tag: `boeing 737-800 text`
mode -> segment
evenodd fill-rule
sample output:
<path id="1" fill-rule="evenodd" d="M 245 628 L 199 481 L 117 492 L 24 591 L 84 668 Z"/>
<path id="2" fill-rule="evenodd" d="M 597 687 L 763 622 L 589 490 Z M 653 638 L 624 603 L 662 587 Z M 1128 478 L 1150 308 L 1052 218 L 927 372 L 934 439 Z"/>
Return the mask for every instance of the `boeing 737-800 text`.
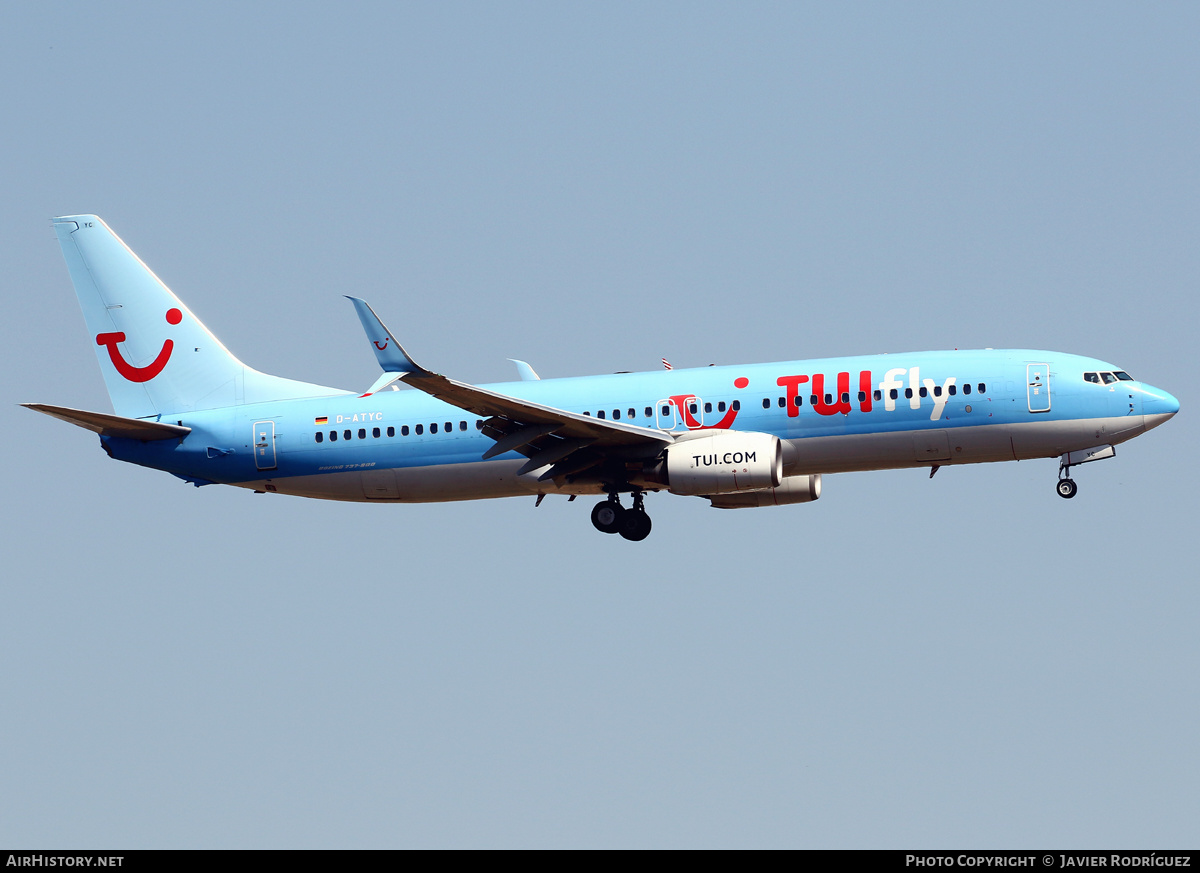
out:
<path id="1" fill-rule="evenodd" d="M 706 498 L 717 508 L 763 507 L 812 501 L 821 495 L 822 473 L 913 467 L 939 468 L 946 465 L 1060 457 L 1057 492 L 1068 499 L 1076 494 L 1072 467 L 1114 456 L 1115 446 L 1164 423 L 1180 408 L 1176 398 L 1101 360 L 1056 352 L 1023 350 L 934 351 L 541 380 L 527 363 L 517 362 L 520 381 L 478 387 L 437 374 L 416 363 L 363 300 L 351 298 L 383 373 L 365 394 L 269 376 L 241 363 L 98 217 L 78 214 L 53 221 L 116 414 L 36 404 L 26 406 L 96 432 L 110 457 L 172 473 L 194 485 L 227 484 L 265 492 L 338 500 L 410 503 L 551 494 L 605 495 L 590 514 L 596 529 L 640 541 L 651 531 L 643 494 L 658 491 Z"/>

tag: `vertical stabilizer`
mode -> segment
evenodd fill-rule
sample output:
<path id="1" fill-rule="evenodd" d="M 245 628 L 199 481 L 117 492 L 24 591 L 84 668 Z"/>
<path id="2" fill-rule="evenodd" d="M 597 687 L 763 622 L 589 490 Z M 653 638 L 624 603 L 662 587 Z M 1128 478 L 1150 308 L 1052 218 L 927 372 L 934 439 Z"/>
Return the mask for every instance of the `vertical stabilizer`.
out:
<path id="1" fill-rule="evenodd" d="M 332 389 L 263 374 L 241 364 L 102 220 L 92 214 L 53 218 L 54 224 L 116 414 L 140 419 L 160 414 L 233 406 L 245 403 L 342 393 Z"/>

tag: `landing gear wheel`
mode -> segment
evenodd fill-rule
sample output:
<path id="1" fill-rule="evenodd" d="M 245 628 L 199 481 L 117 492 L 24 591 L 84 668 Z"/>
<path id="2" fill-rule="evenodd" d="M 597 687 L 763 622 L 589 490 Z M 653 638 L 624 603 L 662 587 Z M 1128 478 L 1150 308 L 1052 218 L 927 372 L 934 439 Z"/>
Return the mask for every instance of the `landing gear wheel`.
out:
<path id="1" fill-rule="evenodd" d="M 607 500 L 595 505 L 591 513 L 591 521 L 595 528 L 603 533 L 614 534 L 622 530 L 622 519 L 626 514 L 626 510 L 617 502 L 613 500 Z"/>
<path id="2" fill-rule="evenodd" d="M 1077 494 L 1077 485 L 1072 479 L 1060 479 L 1057 484 L 1056 489 L 1059 496 L 1067 499 L 1072 498 Z"/>
<path id="3" fill-rule="evenodd" d="M 633 509 L 625 512 L 621 520 L 620 535 L 624 538 L 631 541 L 640 541 L 645 539 L 651 531 L 652 525 L 650 517 L 641 509 Z"/>

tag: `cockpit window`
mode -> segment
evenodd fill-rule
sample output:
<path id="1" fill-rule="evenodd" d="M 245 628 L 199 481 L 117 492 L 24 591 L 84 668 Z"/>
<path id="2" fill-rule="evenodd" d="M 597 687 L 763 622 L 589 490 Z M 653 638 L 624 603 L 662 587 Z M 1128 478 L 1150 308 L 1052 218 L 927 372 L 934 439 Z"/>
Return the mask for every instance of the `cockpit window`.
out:
<path id="1" fill-rule="evenodd" d="M 1105 372 L 1100 374 L 1105 384 L 1112 384 L 1117 380 L 1113 373 Z"/>
<path id="2" fill-rule="evenodd" d="M 1116 371 L 1115 375 L 1119 381 L 1134 381 L 1134 379 L 1127 373 L 1123 371 Z"/>
<path id="3" fill-rule="evenodd" d="M 1099 384 L 1100 380 L 1098 373 L 1093 372 L 1089 372 L 1084 374 L 1084 378 L 1085 382 L 1094 383 Z"/>

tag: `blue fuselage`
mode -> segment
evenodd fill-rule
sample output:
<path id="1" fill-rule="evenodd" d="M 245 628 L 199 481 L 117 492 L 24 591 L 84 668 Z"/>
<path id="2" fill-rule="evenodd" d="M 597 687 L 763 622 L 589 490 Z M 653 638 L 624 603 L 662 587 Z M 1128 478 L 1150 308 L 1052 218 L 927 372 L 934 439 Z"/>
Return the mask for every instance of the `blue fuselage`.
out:
<path id="1" fill-rule="evenodd" d="M 985 350 L 922 352 L 501 383 L 480 387 L 547 406 L 644 427 L 674 432 L 729 429 L 773 434 L 788 443 L 786 475 L 1042 458 L 1131 439 L 1167 419 L 1179 408 L 1171 394 L 1132 379 L 1114 366 L 1092 358 L 1045 351 Z M 332 499 L 430 501 L 557 491 L 594 494 L 601 484 L 583 479 L 558 485 L 526 481 L 513 473 L 523 457 L 512 451 L 485 462 L 480 458 L 495 442 L 480 431 L 483 419 L 420 392 L 387 390 L 366 397 L 348 393 L 161 416 L 160 420 L 193 428 L 185 439 L 153 442 L 104 437 L 106 449 L 116 458 L 167 471 L 201 484 L 220 483 Z M 395 470 L 396 484 L 372 498 L 363 473 Z"/>

